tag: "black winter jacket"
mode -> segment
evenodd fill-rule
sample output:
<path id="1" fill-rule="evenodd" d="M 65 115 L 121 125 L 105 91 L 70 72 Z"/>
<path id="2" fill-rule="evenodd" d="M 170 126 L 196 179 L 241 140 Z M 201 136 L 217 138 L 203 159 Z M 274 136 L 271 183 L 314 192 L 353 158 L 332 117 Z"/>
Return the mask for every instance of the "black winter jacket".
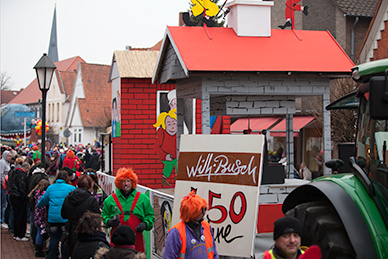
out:
<path id="1" fill-rule="evenodd" d="M 145 258 L 141 256 L 143 254 L 141 253 L 140 253 L 134 249 L 128 248 L 120 248 L 114 247 L 109 250 L 109 251 L 102 255 L 102 258 L 105 259 L 116 259 L 120 258 L 121 259 L 126 259 Z"/>
<path id="2" fill-rule="evenodd" d="M 76 242 L 76 236 L 74 232 L 78 224 L 78 221 L 87 210 L 94 213 L 100 213 L 99 205 L 97 201 L 91 194 L 88 190 L 78 188 L 68 194 L 65 199 L 61 211 L 61 215 L 63 219 L 68 219 L 69 235 L 69 241 L 68 246 L 69 254 L 72 254 L 74 246 Z"/>
<path id="3" fill-rule="evenodd" d="M 88 235 L 77 235 L 78 240 L 74 247 L 73 252 L 71 256 L 72 259 L 86 259 L 93 258 L 97 250 L 101 247 L 110 248 L 110 246 L 106 238 L 105 232 L 97 231 L 92 236 Z"/>
<path id="4" fill-rule="evenodd" d="M 31 192 L 36 186 L 42 179 L 49 180 L 48 176 L 44 171 L 44 169 L 36 168 L 33 173 L 32 173 L 28 183 L 28 192 Z"/>
<path id="5" fill-rule="evenodd" d="M 16 168 L 13 172 L 10 180 L 11 184 L 9 192 L 10 195 L 22 198 L 26 203 L 28 192 L 27 187 L 27 174 L 20 168 Z"/>

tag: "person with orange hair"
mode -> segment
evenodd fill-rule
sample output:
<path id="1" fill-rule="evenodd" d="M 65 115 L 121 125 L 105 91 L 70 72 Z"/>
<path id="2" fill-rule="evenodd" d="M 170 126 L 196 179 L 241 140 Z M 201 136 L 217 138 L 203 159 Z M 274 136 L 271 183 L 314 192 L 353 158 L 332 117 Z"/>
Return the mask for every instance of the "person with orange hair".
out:
<path id="1" fill-rule="evenodd" d="M 167 236 L 165 250 L 163 255 L 163 259 L 189 259 L 198 258 L 219 259 L 219 257 L 213 237 L 213 232 L 208 222 L 203 220 L 207 209 L 207 201 L 195 193 L 193 189 L 188 195 L 182 198 L 180 208 L 180 219 L 182 220 L 170 229 Z M 203 256 L 207 253 L 207 257 Z"/>
<path id="2" fill-rule="evenodd" d="M 73 170 L 74 171 L 78 171 L 79 169 L 79 165 L 77 157 L 75 155 L 74 151 L 70 150 L 69 150 L 66 155 L 62 165 L 62 169 L 66 167 L 67 167 Z"/>
<path id="3" fill-rule="evenodd" d="M 63 162 L 62 166 L 61 170 L 62 169 L 68 172 L 70 180 L 71 180 L 72 184 L 72 185 L 77 186 L 78 178 L 79 178 L 81 174 L 80 169 L 80 162 L 76 155 L 75 155 L 74 151 L 70 150 L 69 150 L 66 155 Z"/>
<path id="4" fill-rule="evenodd" d="M 154 211 L 147 195 L 138 191 L 137 190 L 138 177 L 131 168 L 120 168 L 117 173 L 115 181 L 115 185 L 117 188 L 116 192 L 112 194 L 105 199 L 101 215 L 102 215 L 104 224 L 108 227 L 112 227 L 111 236 L 116 228 L 120 225 L 127 225 L 131 227 L 136 234 L 135 249 L 140 252 L 145 252 L 144 242 L 142 233 L 145 229 L 148 231 L 152 229 L 155 220 Z M 114 247 L 113 243 L 110 244 Z"/>

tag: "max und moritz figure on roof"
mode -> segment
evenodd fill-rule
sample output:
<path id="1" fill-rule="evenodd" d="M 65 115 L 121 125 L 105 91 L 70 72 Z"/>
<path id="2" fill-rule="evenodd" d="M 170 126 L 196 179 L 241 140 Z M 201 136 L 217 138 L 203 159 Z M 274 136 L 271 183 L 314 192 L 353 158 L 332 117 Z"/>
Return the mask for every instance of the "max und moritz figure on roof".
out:
<path id="1" fill-rule="evenodd" d="M 295 22 L 294 15 L 294 11 L 301 11 L 306 15 L 308 15 L 308 6 L 302 6 L 299 4 L 298 3 L 302 0 L 287 0 L 286 5 L 285 11 L 286 23 L 283 25 L 279 25 L 278 27 L 282 29 L 284 29 L 287 27 L 292 27 L 293 23 Z"/>
<path id="2" fill-rule="evenodd" d="M 143 193 L 140 193 L 137 189 L 138 177 L 131 168 L 120 168 L 117 173 L 115 183 L 117 190 L 105 199 L 102 212 L 103 221 L 108 227 L 112 227 L 111 234 L 114 234 L 116 228 L 120 225 L 126 225 L 131 227 L 136 233 L 136 238 L 135 247 L 138 252 L 145 252 L 145 246 L 142 233 L 145 229 L 148 231 L 152 229 L 155 220 L 154 211 L 148 196 Z M 115 246 L 112 242 L 111 246 Z"/>

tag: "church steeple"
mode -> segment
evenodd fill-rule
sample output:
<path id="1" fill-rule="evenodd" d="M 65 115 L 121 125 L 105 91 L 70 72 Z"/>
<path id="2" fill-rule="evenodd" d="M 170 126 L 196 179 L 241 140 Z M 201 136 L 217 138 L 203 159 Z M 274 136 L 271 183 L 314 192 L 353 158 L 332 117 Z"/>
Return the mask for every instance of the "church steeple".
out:
<path id="1" fill-rule="evenodd" d="M 50 39 L 48 54 L 48 56 L 52 62 L 57 62 L 58 60 L 58 52 L 57 39 L 57 35 L 56 16 L 56 4 L 55 6 L 53 18 L 51 34 Z"/>

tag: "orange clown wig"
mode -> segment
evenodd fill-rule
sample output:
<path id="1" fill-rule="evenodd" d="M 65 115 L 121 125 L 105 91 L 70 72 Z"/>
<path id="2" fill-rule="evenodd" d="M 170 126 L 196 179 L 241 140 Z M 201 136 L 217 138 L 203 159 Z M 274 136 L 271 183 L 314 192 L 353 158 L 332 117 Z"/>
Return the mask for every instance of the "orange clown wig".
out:
<path id="1" fill-rule="evenodd" d="M 180 208 L 180 217 L 185 223 L 192 221 L 197 218 L 199 217 L 202 212 L 202 209 L 206 209 L 207 205 L 207 201 L 199 196 L 199 195 L 195 194 L 195 190 L 192 190 L 188 195 L 182 198 Z"/>
<path id="2" fill-rule="evenodd" d="M 75 153 L 71 150 L 69 150 L 66 155 L 67 158 L 71 159 L 75 157 Z"/>
<path id="3" fill-rule="evenodd" d="M 117 188 L 117 189 L 121 190 L 122 186 L 122 181 L 129 178 L 131 180 L 132 184 L 132 188 L 135 189 L 137 188 L 138 178 L 136 174 L 134 172 L 132 168 L 120 168 L 117 172 L 117 174 L 115 180 L 115 185 Z"/>

